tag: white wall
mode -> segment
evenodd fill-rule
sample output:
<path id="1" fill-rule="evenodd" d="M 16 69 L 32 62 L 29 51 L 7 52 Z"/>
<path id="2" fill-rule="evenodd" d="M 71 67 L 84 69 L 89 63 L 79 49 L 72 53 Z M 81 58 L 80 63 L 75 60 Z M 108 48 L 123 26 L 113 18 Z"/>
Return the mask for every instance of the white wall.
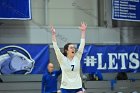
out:
<path id="1" fill-rule="evenodd" d="M 23 28 L 17 27 L 19 28 L 13 27 L 9 27 L 11 28 L 6 28 L 0 29 L 0 43 L 52 43 L 51 41 L 51 37 L 50 30 L 44 28 L 43 26 L 41 29 L 38 27 Z M 86 43 L 101 43 L 105 44 L 110 43 L 120 43 L 120 33 L 119 29 L 115 29 L 97 28 L 90 28 L 87 30 L 86 37 Z M 59 43 L 61 47 L 62 46 L 66 43 L 68 42 L 79 43 L 80 39 L 80 30 L 78 28 L 70 27 L 65 28 L 63 27 L 56 27 L 57 35 L 58 45 Z"/>
<path id="2" fill-rule="evenodd" d="M 97 5 L 97 0 L 49 0 L 48 3 L 48 23 L 52 23 L 57 26 L 78 26 L 81 21 L 85 21 L 87 22 L 89 26 L 97 26 L 98 23 L 97 18 L 98 20 Z"/>
<path id="3" fill-rule="evenodd" d="M 57 35 L 58 44 L 59 44 L 61 48 L 65 43 L 69 42 L 78 43 L 80 42 L 80 32 L 78 28 L 82 19 L 79 16 L 81 15 L 84 21 L 86 21 L 88 25 L 88 27 L 86 35 L 86 42 L 89 43 L 101 43 L 105 44 L 110 43 L 120 43 L 120 30 L 117 28 L 106 28 L 96 27 L 97 23 L 98 23 L 96 18 L 97 14 L 97 0 L 87 0 L 85 3 L 85 0 L 81 0 L 81 2 L 78 0 L 47 0 L 49 1 L 43 0 L 32 0 L 32 14 L 33 16 L 31 21 L 3 21 L 4 24 L 0 26 L 0 43 L 32 43 L 30 44 L 37 43 L 43 43 L 48 44 L 46 43 L 51 43 L 51 35 L 47 25 L 46 22 L 47 20 L 50 24 L 51 21 L 54 22 L 58 37 Z M 93 15 L 94 13 L 94 17 L 89 16 L 89 15 L 73 6 L 72 5 L 73 2 L 77 5 L 88 11 L 89 10 Z M 68 14 L 64 15 L 66 14 L 64 13 L 70 13 Z M 46 9 L 49 8 L 48 10 Z"/>

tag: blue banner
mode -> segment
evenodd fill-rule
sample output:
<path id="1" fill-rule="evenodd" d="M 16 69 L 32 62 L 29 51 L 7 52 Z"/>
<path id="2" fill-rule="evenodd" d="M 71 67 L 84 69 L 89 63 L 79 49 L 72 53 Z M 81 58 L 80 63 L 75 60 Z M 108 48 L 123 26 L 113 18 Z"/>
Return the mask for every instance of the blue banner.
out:
<path id="1" fill-rule="evenodd" d="M 5 74 L 3 75 L 8 74 L 44 74 L 47 70 L 47 65 L 49 61 L 49 45 L 43 44 L 19 44 L 15 45 L 1 44 L 0 47 L 0 74 Z"/>
<path id="2" fill-rule="evenodd" d="M 140 9 L 140 0 L 112 0 L 112 19 L 116 20 L 120 20 L 133 21 L 140 21 L 140 11 L 139 13 Z"/>
<path id="3" fill-rule="evenodd" d="M 31 19 L 31 13 L 30 0 L 0 0 L 0 19 L 14 19 L 23 20 L 27 20 Z"/>
<path id="4" fill-rule="evenodd" d="M 140 72 L 140 45 L 86 45 L 84 51 L 81 61 L 83 74 L 84 73 L 87 73 L 102 72 L 106 73 L 111 72 L 132 72 L 137 73 L 135 72 Z"/>

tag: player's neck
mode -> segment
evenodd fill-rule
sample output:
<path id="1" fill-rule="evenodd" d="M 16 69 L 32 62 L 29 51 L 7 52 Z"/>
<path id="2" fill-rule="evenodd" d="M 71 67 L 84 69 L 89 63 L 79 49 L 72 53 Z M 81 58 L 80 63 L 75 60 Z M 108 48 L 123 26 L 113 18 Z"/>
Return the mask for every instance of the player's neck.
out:
<path id="1" fill-rule="evenodd" d="M 74 56 L 67 55 L 67 58 L 70 60 L 72 60 Z"/>

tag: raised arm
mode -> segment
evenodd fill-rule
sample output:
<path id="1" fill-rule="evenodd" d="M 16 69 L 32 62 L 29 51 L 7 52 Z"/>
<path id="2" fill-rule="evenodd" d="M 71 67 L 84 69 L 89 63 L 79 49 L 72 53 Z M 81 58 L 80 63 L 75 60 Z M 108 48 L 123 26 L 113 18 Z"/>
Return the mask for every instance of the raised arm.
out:
<path id="1" fill-rule="evenodd" d="M 81 26 L 79 28 L 81 31 L 81 40 L 80 45 L 78 49 L 77 54 L 79 57 L 80 59 L 81 57 L 82 56 L 85 44 L 85 35 L 87 27 L 87 26 L 88 25 L 83 22 L 81 22 Z"/>
<path id="2" fill-rule="evenodd" d="M 83 22 L 81 22 L 81 26 L 79 28 L 81 31 L 81 39 L 85 39 L 85 33 L 87 28 L 87 24 Z"/>
<path id="3" fill-rule="evenodd" d="M 57 59 L 59 63 L 62 63 L 63 55 L 60 50 L 57 44 L 56 37 L 56 32 L 54 27 L 52 25 L 51 27 L 52 37 L 52 41 L 53 45 L 56 55 Z"/>
<path id="4" fill-rule="evenodd" d="M 54 27 L 52 26 L 51 26 L 52 38 L 52 42 L 56 42 L 56 31 Z"/>

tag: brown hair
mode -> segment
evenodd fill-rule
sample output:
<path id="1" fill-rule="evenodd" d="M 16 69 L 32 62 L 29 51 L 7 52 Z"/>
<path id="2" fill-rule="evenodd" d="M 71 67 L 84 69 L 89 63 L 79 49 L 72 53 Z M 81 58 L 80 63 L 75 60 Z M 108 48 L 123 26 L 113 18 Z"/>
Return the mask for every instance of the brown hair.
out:
<path id="1" fill-rule="evenodd" d="M 63 55 L 66 56 L 67 56 L 67 52 L 69 45 L 73 44 L 71 43 L 67 43 L 66 45 L 65 43 Z"/>

